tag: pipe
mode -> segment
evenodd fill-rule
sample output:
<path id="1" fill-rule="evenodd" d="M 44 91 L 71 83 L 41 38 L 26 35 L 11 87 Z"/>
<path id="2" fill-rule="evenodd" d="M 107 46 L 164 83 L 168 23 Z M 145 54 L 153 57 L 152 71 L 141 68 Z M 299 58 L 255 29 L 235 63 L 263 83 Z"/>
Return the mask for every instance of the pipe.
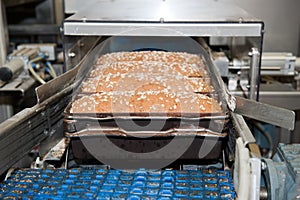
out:
<path id="1" fill-rule="evenodd" d="M 0 68 L 0 80 L 6 82 L 10 80 L 17 75 L 23 70 L 24 62 L 21 58 L 15 58 L 11 60 L 8 63 L 4 64 L 4 66 Z"/>
<path id="2" fill-rule="evenodd" d="M 8 33 L 7 24 L 5 8 L 4 1 L 0 1 L 0 36 L 0 65 L 3 65 L 5 63 L 7 54 L 8 44 Z"/>
<path id="3" fill-rule="evenodd" d="M 39 56 L 40 57 L 37 57 L 29 61 L 28 65 L 28 69 L 32 75 L 33 75 L 35 79 L 39 81 L 41 84 L 45 84 L 46 82 L 36 73 L 32 67 L 32 63 L 42 60 L 43 58 Z"/>

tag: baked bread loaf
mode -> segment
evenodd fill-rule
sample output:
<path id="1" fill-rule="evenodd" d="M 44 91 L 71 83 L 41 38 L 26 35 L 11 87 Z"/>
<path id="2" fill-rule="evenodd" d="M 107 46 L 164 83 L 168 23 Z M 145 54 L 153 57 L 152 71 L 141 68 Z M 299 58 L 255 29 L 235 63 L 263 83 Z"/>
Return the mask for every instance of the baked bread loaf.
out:
<path id="1" fill-rule="evenodd" d="M 117 61 L 115 62 L 96 65 L 94 67 L 89 74 L 89 77 L 93 77 L 104 76 L 111 74 L 119 74 L 136 73 L 140 73 L 160 75 L 166 75 L 170 74 L 177 75 L 193 77 L 204 77 L 208 75 L 206 71 L 202 66 L 202 68 L 195 64 L 182 63 L 174 62 L 173 63 L 167 62 L 161 62 L 155 61 L 151 62 L 147 61 Z"/>
<path id="2" fill-rule="evenodd" d="M 153 84 L 157 84 L 170 89 L 171 92 L 190 92 L 207 93 L 211 93 L 213 90 L 209 83 L 208 79 L 198 78 L 189 78 L 178 75 L 176 76 L 169 75 L 161 76 L 156 76 L 152 74 L 110 74 L 110 75 L 95 77 L 97 78 L 88 78 L 82 83 L 81 90 L 82 93 L 89 93 L 119 91 L 133 91 L 137 88 L 144 84 L 152 83 Z"/>
<path id="3" fill-rule="evenodd" d="M 194 114 L 206 114 L 221 113 L 221 109 L 216 100 L 204 95 L 198 94 L 182 94 L 182 95 L 171 93 L 160 92 L 156 93 L 151 93 L 147 92 L 145 93 L 138 93 L 130 98 L 129 107 L 132 105 L 132 109 L 129 110 L 133 113 L 164 113 L 171 114 L 175 113 L 178 116 L 189 114 L 189 113 Z"/>
<path id="4" fill-rule="evenodd" d="M 139 52 L 119 52 L 102 55 L 97 61 L 97 64 L 94 66 L 81 86 L 81 96 L 77 96 L 76 100 L 72 102 L 70 113 L 100 113 L 112 114 L 117 113 L 133 113 L 136 115 L 149 115 L 149 113 L 164 114 L 168 116 L 181 116 L 187 114 L 192 114 L 197 116 L 203 114 L 222 113 L 221 107 L 216 100 L 202 93 L 210 93 L 214 90 L 207 78 L 207 73 L 205 69 L 204 63 L 198 55 L 176 52 L 143 51 Z"/>
<path id="5" fill-rule="evenodd" d="M 179 92 L 175 92 L 161 85 L 155 84 L 145 84 L 140 87 L 136 89 L 134 95 L 131 95 L 129 103 L 130 111 L 133 113 L 157 113 L 161 112 L 170 113 L 174 113 L 178 114 L 182 113 L 186 114 L 191 113 L 200 113 L 204 114 L 211 113 L 220 113 L 221 111 L 220 105 L 217 102 L 217 101 L 205 95 L 199 94 L 183 91 Z M 124 104 L 121 99 L 120 100 L 121 104 Z M 122 99 L 125 101 L 128 99 L 124 98 Z"/>
<path id="6" fill-rule="evenodd" d="M 122 62 L 141 61 L 145 62 L 150 61 L 164 62 L 175 63 L 186 63 L 196 65 L 199 67 L 204 67 L 204 63 L 200 56 L 183 52 L 174 52 L 154 51 L 137 51 L 133 52 L 116 52 L 103 55 L 98 59 L 97 64 L 101 64 L 116 62 Z"/>
<path id="7" fill-rule="evenodd" d="M 94 93 L 96 94 L 86 95 L 85 95 L 74 101 L 73 102 L 70 111 L 70 113 L 107 113 L 107 111 L 111 111 L 111 103 L 112 105 L 111 95 L 109 95 L 105 93 Z"/>
<path id="8" fill-rule="evenodd" d="M 191 114 L 208 114 L 221 113 L 221 108 L 217 101 L 205 95 L 200 94 L 182 93 L 183 94 L 170 93 L 162 91 L 154 91 L 140 92 L 149 87 L 153 88 L 153 85 L 145 87 L 136 92 L 118 93 L 97 93 L 90 95 L 85 95 L 74 101 L 70 111 L 72 113 L 119 113 L 119 114 L 126 113 L 132 113 L 140 115 L 149 115 L 149 113 L 156 113 L 154 114 L 164 113 L 168 116 L 179 116 Z M 159 89 L 160 86 L 155 86 Z"/>

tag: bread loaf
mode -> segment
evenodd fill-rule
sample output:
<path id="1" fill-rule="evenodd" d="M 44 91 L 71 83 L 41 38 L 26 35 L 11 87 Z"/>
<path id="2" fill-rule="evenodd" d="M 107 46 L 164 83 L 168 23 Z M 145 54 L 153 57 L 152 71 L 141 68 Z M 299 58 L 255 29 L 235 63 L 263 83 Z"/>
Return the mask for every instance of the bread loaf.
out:
<path id="1" fill-rule="evenodd" d="M 141 61 L 145 62 L 150 61 L 164 62 L 175 63 L 186 63 L 196 65 L 200 67 L 204 67 L 204 63 L 200 56 L 183 52 L 174 52 L 154 51 L 137 51 L 133 52 L 116 52 L 103 55 L 98 59 L 97 64 L 102 64 L 116 62 L 122 62 Z"/>
<path id="2" fill-rule="evenodd" d="M 151 91 L 141 92 L 148 87 L 143 88 L 143 89 L 133 93 L 132 92 L 116 93 L 97 93 L 90 95 L 86 95 L 81 97 L 73 102 L 70 112 L 73 113 L 131 113 L 139 114 L 160 113 L 166 113 L 166 115 L 171 116 L 175 113 L 177 117 L 179 116 L 191 113 L 194 114 L 206 114 L 221 113 L 221 108 L 217 101 L 205 95 L 197 94 L 189 94 L 191 93 L 184 94 L 168 93 L 161 91 Z M 156 87 L 158 90 L 160 86 L 147 85 L 152 88 Z"/>
<path id="3" fill-rule="evenodd" d="M 178 75 L 176 76 L 169 75 L 161 76 L 155 76 L 152 74 L 110 74 L 110 75 L 95 77 L 97 78 L 88 78 L 82 83 L 81 90 L 84 93 L 108 92 L 115 91 L 134 91 L 138 87 L 144 84 L 148 84 L 150 83 L 160 85 L 166 88 L 169 88 L 171 92 L 190 92 L 207 93 L 211 93 L 213 89 L 209 84 L 209 82 L 207 79 L 197 78 L 189 78 Z"/>
<path id="4" fill-rule="evenodd" d="M 169 74 L 186 76 L 193 77 L 206 77 L 207 73 L 204 68 L 202 68 L 195 64 L 182 63 L 172 62 L 174 63 L 166 62 L 160 62 L 156 61 L 152 62 L 146 61 L 118 61 L 116 62 L 108 63 L 95 65 L 89 74 L 89 77 L 93 77 L 104 76 L 111 74 L 121 74 L 136 73 L 140 73 L 160 75 L 164 75 Z"/>
<path id="5" fill-rule="evenodd" d="M 222 112 L 220 105 L 216 100 L 204 94 L 213 92 L 213 88 L 210 84 L 203 60 L 198 55 L 178 52 L 143 51 L 139 52 L 119 52 L 102 55 L 98 60 L 96 64 L 88 74 L 86 79 L 81 85 L 81 93 L 72 104 L 70 111 L 72 113 L 133 113 L 137 115 L 153 113 L 160 114 L 165 114 L 169 116 L 180 116 L 191 113 L 196 115 L 218 113 Z"/>

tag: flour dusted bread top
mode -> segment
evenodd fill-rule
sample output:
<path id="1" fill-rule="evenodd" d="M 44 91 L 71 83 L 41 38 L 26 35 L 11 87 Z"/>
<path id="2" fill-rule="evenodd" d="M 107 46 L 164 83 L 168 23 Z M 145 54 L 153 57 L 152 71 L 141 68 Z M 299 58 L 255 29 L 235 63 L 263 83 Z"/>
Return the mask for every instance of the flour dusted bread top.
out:
<path id="1" fill-rule="evenodd" d="M 160 85 L 166 87 L 170 89 L 170 91 L 177 92 L 188 92 L 209 93 L 213 90 L 209 83 L 209 79 L 197 78 L 191 78 L 185 77 L 178 75 L 158 75 L 138 73 L 139 74 L 110 74 L 105 76 L 103 75 L 93 78 L 88 78 L 82 83 L 81 90 L 84 93 L 89 93 L 119 91 L 134 91 L 138 87 L 142 85 L 151 83 Z"/>
<path id="2" fill-rule="evenodd" d="M 218 113 L 222 112 L 220 105 L 216 100 L 204 94 L 212 92 L 213 88 L 208 80 L 203 60 L 197 55 L 177 52 L 147 51 L 142 51 L 138 52 L 119 52 L 102 55 L 98 60 L 96 64 L 88 74 L 81 86 L 81 95 L 72 104 L 70 113 L 133 113 L 137 114 L 142 113 L 165 113 L 168 115 L 184 113 Z"/>
<path id="3" fill-rule="evenodd" d="M 191 113 L 196 114 L 207 114 L 220 113 L 222 112 L 220 106 L 216 100 L 209 97 L 205 95 L 199 94 L 185 94 L 167 93 L 161 90 L 160 86 L 149 85 L 148 87 L 155 88 L 155 87 L 159 90 L 155 91 L 152 90 L 143 92 L 142 91 L 118 93 L 97 93 L 90 95 L 85 95 L 79 98 L 73 102 L 70 112 L 73 113 L 133 113 L 137 114 L 160 113 L 166 113 L 166 115 L 172 115 L 174 112 L 177 116 Z"/>
<path id="4" fill-rule="evenodd" d="M 203 67 L 204 65 L 203 61 L 198 55 L 186 53 L 184 52 L 175 52 L 153 51 L 136 51 L 134 52 L 117 52 L 106 54 L 102 56 L 97 60 L 97 64 L 101 64 L 114 62 L 143 61 L 143 62 L 148 61 L 166 62 L 173 63 L 185 63 L 194 65 L 198 65 L 199 67 Z"/>
<path id="5" fill-rule="evenodd" d="M 207 73 L 204 68 L 194 63 L 194 64 L 175 62 L 150 61 L 149 61 L 113 61 L 109 62 L 106 62 L 102 64 L 95 64 L 88 77 L 96 77 L 101 75 L 118 74 L 142 73 L 149 74 L 161 75 L 172 74 L 178 74 L 183 76 L 196 77 L 206 77 Z"/>

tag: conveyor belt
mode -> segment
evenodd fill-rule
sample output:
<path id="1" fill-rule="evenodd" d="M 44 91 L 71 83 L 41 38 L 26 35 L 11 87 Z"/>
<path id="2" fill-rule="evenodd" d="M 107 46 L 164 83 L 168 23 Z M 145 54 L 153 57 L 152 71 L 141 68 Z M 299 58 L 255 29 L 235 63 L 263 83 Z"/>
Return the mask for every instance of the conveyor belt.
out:
<path id="1" fill-rule="evenodd" d="M 147 170 L 132 170 L 128 171 L 116 170 L 92 169 L 83 169 L 71 169 L 67 170 L 63 169 L 48 170 L 22 169 L 14 171 L 10 177 L 0 185 L 0 199 L 50 199 L 54 200 L 59 199 L 126 199 L 130 200 L 149 199 L 232 199 L 236 196 L 233 189 L 232 179 L 229 171 L 224 171 L 212 169 L 206 169 L 195 171 L 157 170 L 153 171 Z"/>

